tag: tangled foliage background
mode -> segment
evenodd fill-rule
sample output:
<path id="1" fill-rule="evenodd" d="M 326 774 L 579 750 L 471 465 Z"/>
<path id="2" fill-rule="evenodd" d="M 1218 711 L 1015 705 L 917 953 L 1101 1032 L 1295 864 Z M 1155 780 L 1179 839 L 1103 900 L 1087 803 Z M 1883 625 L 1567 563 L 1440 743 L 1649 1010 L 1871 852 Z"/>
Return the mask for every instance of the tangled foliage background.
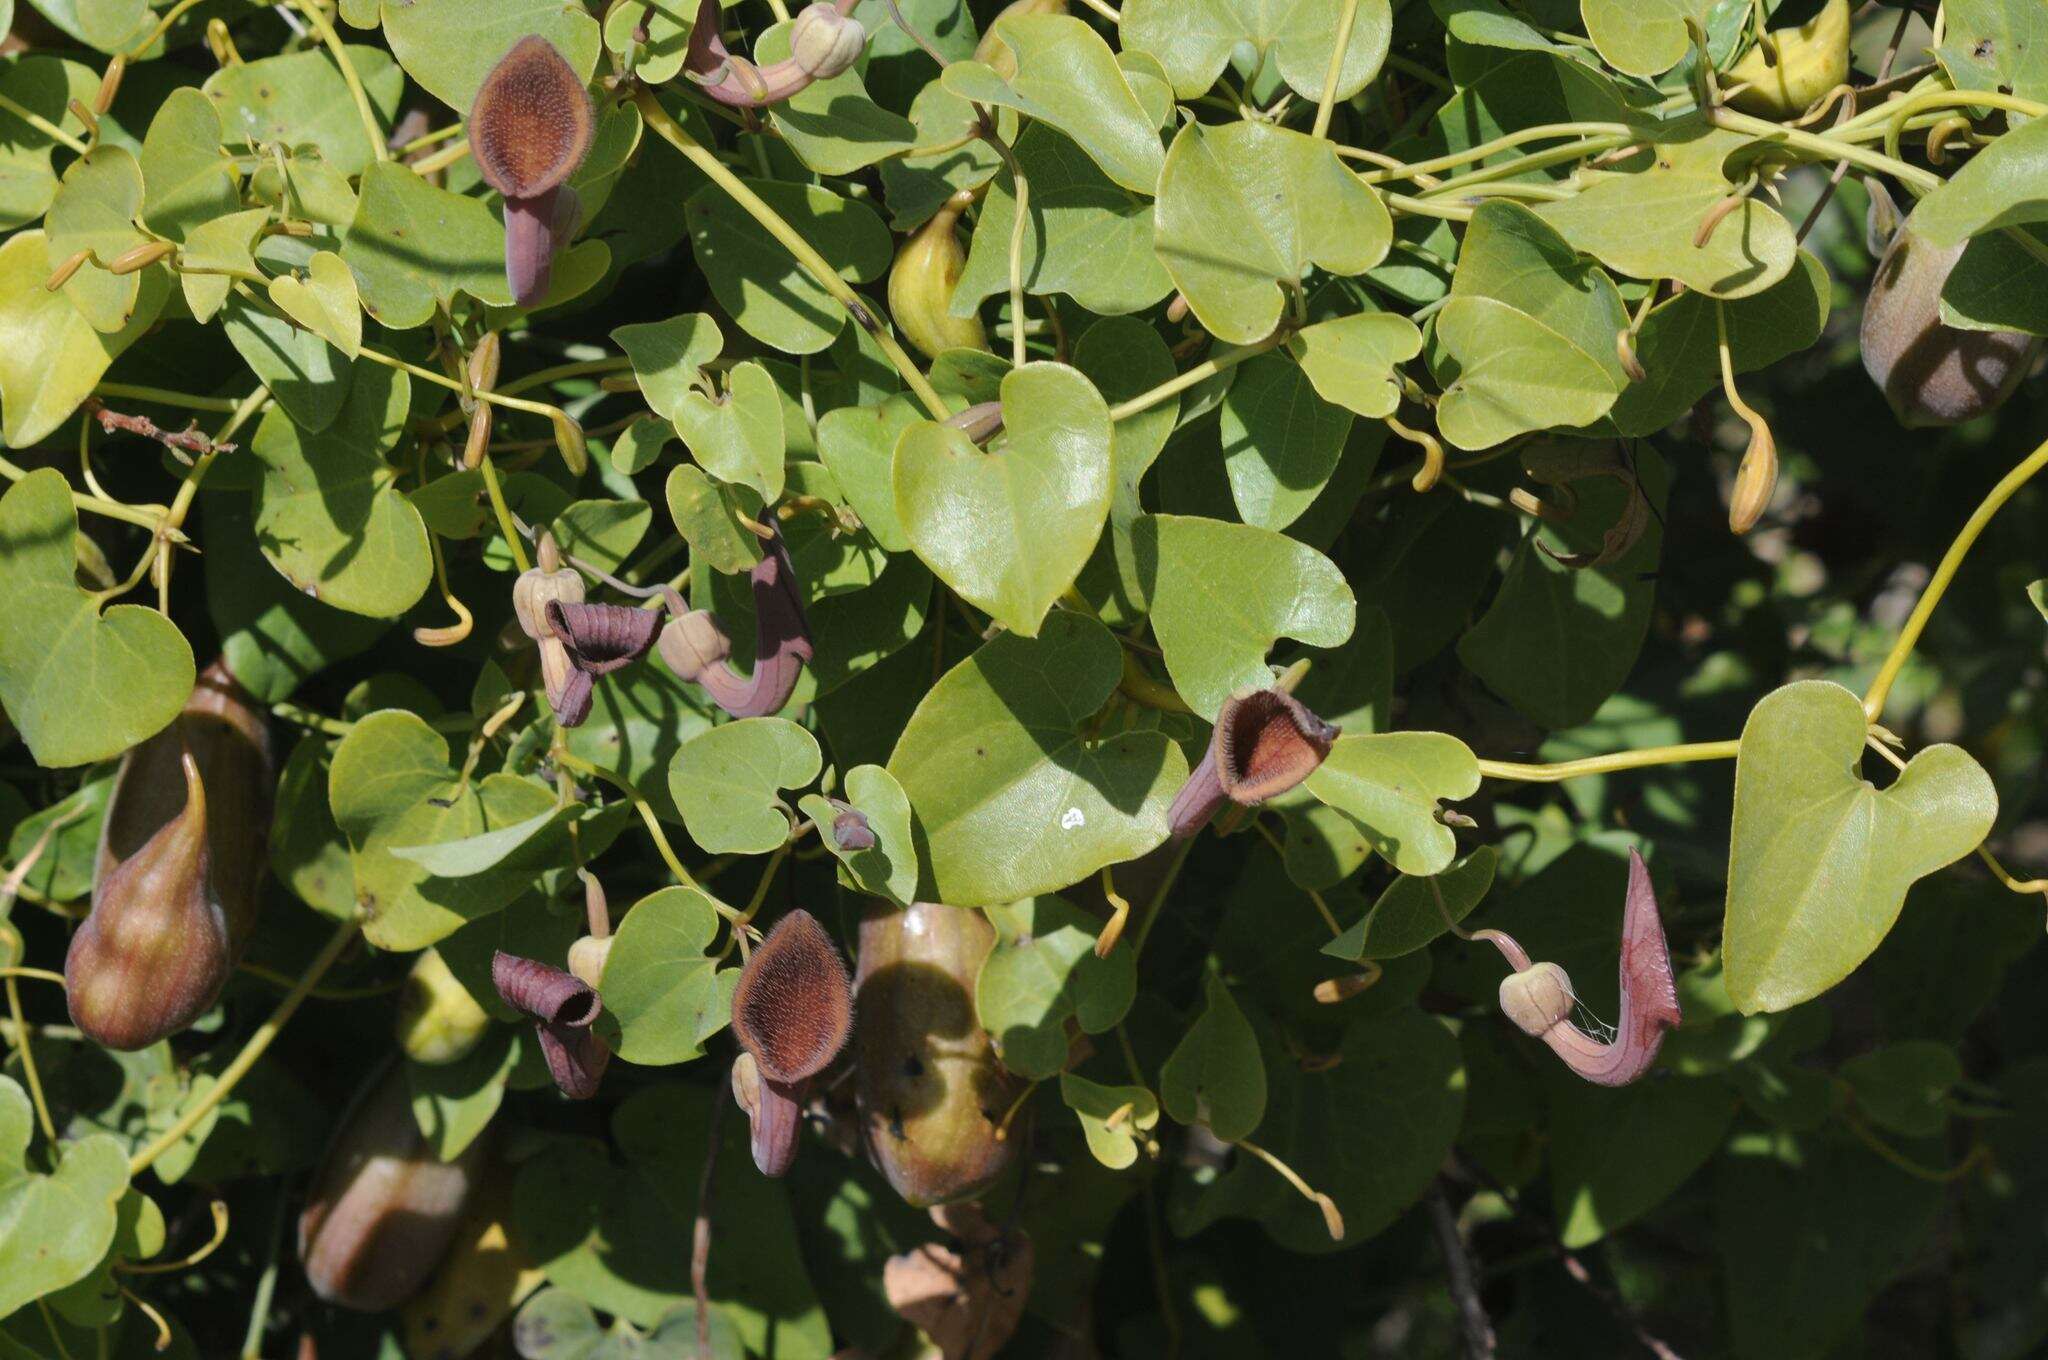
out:
<path id="1" fill-rule="evenodd" d="M 2043 784 L 2048 419 L 2032 369 L 2048 317 L 2048 53 L 2033 0 L 1124 0 L 861 0 L 843 7 L 671 0 L 0 0 L 0 863 L 0 1356 L 939 1356 L 2032 1355 L 2048 1339 Z"/>

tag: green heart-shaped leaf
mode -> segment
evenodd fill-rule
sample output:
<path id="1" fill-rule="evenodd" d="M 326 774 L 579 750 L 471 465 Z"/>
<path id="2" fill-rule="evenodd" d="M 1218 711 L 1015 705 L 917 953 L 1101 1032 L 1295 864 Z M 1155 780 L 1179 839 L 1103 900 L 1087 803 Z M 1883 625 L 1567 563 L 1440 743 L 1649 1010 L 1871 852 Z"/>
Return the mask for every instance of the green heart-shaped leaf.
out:
<path id="1" fill-rule="evenodd" d="M 645 400 L 654 412 L 673 423 L 689 393 L 700 392 L 701 368 L 718 356 L 724 339 L 716 321 L 703 313 L 689 313 L 662 321 L 621 326 L 611 331 L 611 338 L 626 353 Z"/>
<path id="2" fill-rule="evenodd" d="M 1700 292 L 1725 299 L 1745 297 L 1773 286 L 1791 270 L 1799 250 L 1791 224 L 1769 205 L 1752 196 L 1720 222 L 1706 243 L 1695 242 L 1701 218 L 1736 190 L 1722 168 L 1729 154 L 1749 141 L 1746 134 L 1715 129 L 1689 141 L 1659 143 L 1656 163 L 1642 172 L 1611 176 L 1564 201 L 1539 205 L 1537 212 L 1572 243 L 1621 273 L 1644 279 L 1673 278 Z"/>
<path id="3" fill-rule="evenodd" d="M 721 187 L 707 184 L 686 199 L 684 212 L 698 264 L 717 299 L 741 328 L 762 342 L 788 354 L 814 354 L 829 347 L 845 325 L 846 311 L 774 238 Z M 894 256 L 893 240 L 879 215 L 869 206 L 813 185 L 752 178 L 743 182 L 807 241 L 812 242 L 829 265 L 849 282 L 867 282 L 881 276 Z"/>
<path id="4" fill-rule="evenodd" d="M 218 107 L 226 144 L 257 149 L 272 144 L 292 148 L 314 146 L 328 163 L 348 177 L 360 174 L 377 159 L 352 94 L 327 50 L 318 47 L 223 66 L 206 79 L 200 90 Z M 344 50 L 382 126 L 390 126 L 405 85 L 404 72 L 381 47 L 346 45 Z"/>
<path id="5" fill-rule="evenodd" d="M 1312 264 L 1337 274 L 1356 275 L 1382 261 L 1392 241 L 1391 218 L 1375 192 L 1342 164 L 1327 142 L 1260 122 L 1244 121 L 1215 126 L 1191 122 L 1175 138 L 1158 185 L 1156 252 L 1202 325 L 1221 340 L 1248 345 L 1270 334 L 1281 317 L 1285 286 L 1299 286 Z"/>
<path id="6" fill-rule="evenodd" d="M 733 366 L 722 398 L 715 402 L 698 391 L 686 391 L 672 415 L 675 431 L 705 471 L 721 481 L 750 486 L 769 504 L 780 498 L 783 489 L 785 446 L 781 399 L 774 380 L 759 363 L 748 361 Z"/>
<path id="7" fill-rule="evenodd" d="M 0 242 L 0 427 L 10 448 L 33 446 L 63 423 L 91 393 L 112 362 L 152 325 L 168 289 L 149 288 L 157 306 L 138 307 L 130 323 L 113 334 L 100 332 L 79 312 L 66 292 L 50 293 L 44 285 L 56 265 L 42 231 L 23 231 Z M 163 271 L 144 271 L 154 281 Z"/>
<path id="8" fill-rule="evenodd" d="M 1397 366 L 1421 353 L 1422 338 L 1414 323 L 1404 316 L 1385 312 L 1361 312 L 1313 324 L 1294 334 L 1287 346 L 1322 399 L 1375 419 L 1394 413 L 1402 396 Z"/>
<path id="9" fill-rule="evenodd" d="M 869 533 L 882 548 L 893 553 L 909 552 L 911 543 L 896 514 L 893 483 L 894 451 L 903 431 L 920 420 L 923 413 L 908 397 L 898 394 L 874 406 L 842 407 L 826 413 L 819 421 L 816 437 L 818 457 L 832 473 Z"/>
<path id="10" fill-rule="evenodd" d="M 1264 1118 L 1267 1095 L 1266 1074 L 1256 1035 L 1221 976 L 1211 971 L 1205 978 L 1205 1009 L 1159 1070 L 1159 1095 L 1168 1113 L 1181 1124 L 1205 1124 L 1218 1139 L 1231 1143 L 1250 1136 Z"/>
<path id="11" fill-rule="evenodd" d="M 1629 436 L 1648 436 L 1684 417 L 1698 399 L 1720 384 L 1717 309 L 1724 314 L 1732 368 L 1738 374 L 1761 369 L 1813 345 L 1820 337 L 1830 312 L 1832 284 L 1826 267 L 1813 253 L 1801 251 L 1797 265 L 1779 283 L 1762 292 L 1727 303 L 1689 290 L 1652 311 L 1638 332 L 1634 348 L 1647 377 L 1628 385 L 1607 415 L 1617 430 Z"/>
<path id="12" fill-rule="evenodd" d="M 1150 579 L 1151 621 L 1176 690 L 1197 714 L 1212 718 L 1224 700 L 1241 688 L 1271 684 L 1267 655 L 1282 635 L 1318 647 L 1337 647 L 1351 635 L 1357 607 L 1350 587 L 1334 564 L 1309 546 L 1266 529 L 1186 516 L 1156 515 L 1139 518 L 1132 531 L 1141 576 Z"/>
<path id="13" fill-rule="evenodd" d="M 1403 874 L 1383 892 L 1364 917 L 1321 949 L 1324 955 L 1354 961 L 1387 959 L 1409 954 L 1427 946 L 1476 909 L 1491 888 L 1500 856 L 1497 848 L 1482 845 L 1432 878 Z"/>
<path id="14" fill-rule="evenodd" d="M 1256 67 L 1270 57 L 1281 80 L 1310 102 L 1323 97 L 1338 34 L 1348 12 L 1352 24 L 1332 93 L 1336 100 L 1350 99 L 1379 71 L 1393 36 L 1392 6 L 1385 0 L 1365 0 L 1348 8 L 1338 0 L 1136 0 L 1123 9 L 1118 32 L 1125 48 L 1157 56 L 1179 97 L 1189 100 L 1208 91 L 1230 62 L 1240 43 L 1246 44 Z"/>
<path id="15" fill-rule="evenodd" d="M 1458 1041 L 1440 1020 L 1405 1004 L 1394 1010 L 1352 1020 L 1328 1064 L 1307 1072 L 1264 1016 L 1253 1016 L 1269 1081 L 1268 1106 L 1258 1144 L 1286 1162 L 1306 1183 L 1330 1197 L 1341 1212 L 1346 1235 L 1342 1243 L 1332 1243 L 1324 1217 L 1315 1205 L 1286 1187 L 1263 1161 L 1241 1155 L 1224 1174 L 1204 1186 L 1184 1177 L 1175 1186 L 1166 1211 L 1175 1234 L 1188 1236 L 1223 1217 L 1258 1220 L 1274 1240 L 1293 1252 L 1327 1252 L 1376 1236 L 1429 1188 L 1456 1137 L 1464 1115 L 1466 1077 Z M 1375 1140 L 1370 1155 L 1360 1155 L 1354 1136 L 1363 1129 L 1401 1130 L 1400 1136 Z"/>
<path id="16" fill-rule="evenodd" d="M 406 375 L 359 358 L 345 404 L 331 425 L 317 434 L 304 432 L 281 407 L 265 413 L 250 446 L 264 472 L 255 497 L 256 535 L 266 557 L 295 587 L 337 608 L 374 617 L 396 617 L 424 594 L 433 572 L 425 525 L 411 501 L 394 487 L 399 472 L 385 461 L 403 430 L 410 403 L 410 380 Z"/>
<path id="17" fill-rule="evenodd" d="M 384 633 L 387 623 L 332 608 L 299 592 L 264 560 L 255 537 L 252 506 L 243 497 L 222 495 L 207 503 L 204 524 L 208 569 L 204 575 L 209 613 L 221 640 L 221 654 L 240 685 L 267 704 L 289 698 L 309 676 L 366 650 Z"/>
<path id="18" fill-rule="evenodd" d="M 1052 603 L 1073 584 L 1101 533 L 1111 498 L 1111 424 L 1106 403 L 1080 372 L 1061 364 L 1040 361 L 1004 376 L 1001 391 L 1006 427 L 985 452 L 959 430 L 927 420 L 907 428 L 896 446 L 893 475 L 896 512 L 916 554 L 956 592 L 1016 633 L 1035 637 Z"/>
<path id="19" fill-rule="evenodd" d="M 844 800 L 865 816 L 876 844 L 862 850 L 842 850 L 831 828 L 840 811 L 822 795 L 807 795 L 799 801 L 803 813 L 811 819 L 823 845 L 844 865 L 846 877 L 862 891 L 908 906 L 915 896 L 919 878 L 919 864 L 913 837 L 910 803 L 900 784 L 884 767 L 862 764 L 845 773 Z"/>
<path id="20" fill-rule="evenodd" d="M 436 876 L 424 865 L 394 854 L 394 849 L 456 842 L 524 823 L 554 810 L 554 792 L 537 782 L 503 773 L 468 782 L 449 764 L 446 739 L 411 711 L 388 709 L 362 717 L 336 747 L 329 777 L 329 804 L 337 825 L 349 842 L 357 906 L 364 912 L 364 937 L 381 949 L 404 951 L 424 948 L 455 932 L 464 922 L 498 911 L 533 884 L 536 875 L 560 853 L 564 842 L 554 836 L 533 837 L 480 872 L 453 879 Z"/>
<path id="21" fill-rule="evenodd" d="M 1741 1103 L 1723 1081 L 1677 1079 L 1641 1081 L 1616 1090 L 1581 1081 L 1560 1066 L 1550 1066 L 1545 1079 L 1557 1145 L 1551 1149 L 1552 1203 L 1562 1240 L 1573 1249 L 1585 1248 L 1663 1204 L 1720 1148 Z"/>
<path id="22" fill-rule="evenodd" d="M 1071 1073 L 1060 1074 L 1061 1100 L 1078 1116 L 1088 1148 L 1098 1161 L 1113 1170 L 1124 1170 L 1135 1163 L 1146 1134 L 1157 1126 L 1160 1115 L 1159 1101 L 1152 1092 L 1141 1086 L 1104 1086 Z"/>
<path id="23" fill-rule="evenodd" d="M 692 839 L 708 853 L 762 854 L 784 844 L 791 832 L 790 815 L 778 791 L 803 787 L 818 776 L 823 756 L 810 732 L 783 718 L 746 718 L 702 732 L 683 744 L 669 766 L 669 787 Z"/>
<path id="24" fill-rule="evenodd" d="M 325 250 L 312 256 L 305 279 L 288 274 L 272 278 L 267 289 L 271 300 L 285 315 L 353 360 L 360 353 L 363 313 L 355 278 L 340 256 Z"/>
<path id="25" fill-rule="evenodd" d="M 379 162 L 363 178 L 360 198 L 341 253 L 358 280 L 364 309 L 383 326 L 401 329 L 424 325 L 440 306 L 447 307 L 459 291 L 493 305 L 509 305 L 511 298 L 504 271 L 504 228 L 498 216 L 486 203 L 430 185 L 409 168 L 394 162 Z"/>
<path id="26" fill-rule="evenodd" d="M 1135 953 L 1117 949 L 1107 958 L 1097 958 L 1093 945 L 1101 923 L 1058 896 L 1040 896 L 987 910 L 998 937 L 977 977 L 976 1002 L 979 1021 L 999 1045 L 1004 1067 L 1030 1080 L 1042 1080 L 1060 1072 L 1066 1065 L 1069 1046 L 1064 1023 L 1070 1016 L 1086 1034 L 1102 1033 L 1121 1020 L 1134 999 L 1136 987 Z"/>
<path id="27" fill-rule="evenodd" d="M 1919 751 L 1889 787 L 1879 792 L 1859 770 L 1869 729 L 1862 705 L 1853 693 L 1831 682 L 1812 680 L 1785 685 L 1757 703 L 1745 725 L 1737 759 L 1724 940 L 1728 992 L 1743 1013 L 1783 1010 L 1820 994 L 1855 970 L 1887 935 L 1913 882 L 1969 853 L 1989 833 L 1997 812 L 1997 792 L 1981 767 L 1963 749 L 1942 743 Z"/>
<path id="28" fill-rule="evenodd" d="M 1268 353 L 1242 364 L 1223 399 L 1219 419 L 1225 466 L 1234 502 L 1244 523 L 1272 530 L 1284 529 L 1310 507 L 1334 472 L 1354 419 L 1350 411 L 1320 398 L 1301 366 L 1284 355 Z"/>
<path id="29" fill-rule="evenodd" d="M 149 126 L 140 155 L 140 170 L 146 187 L 141 214 L 155 230 L 175 241 L 185 241 L 192 229 L 242 207 L 231 163 L 222 150 L 223 129 L 215 103 L 193 87 L 174 89 L 160 105 Z"/>
<path id="30" fill-rule="evenodd" d="M 175 718 L 193 689 L 194 665 L 190 646 L 169 619 L 151 608 L 121 603 L 101 611 L 100 600 L 75 583 L 77 516 L 64 475 L 51 468 L 29 473 L 0 497 L 0 591 L 8 601 L 7 624 L 0 632 L 0 700 L 38 764 L 68 766 L 109 758 L 157 733 Z"/>
<path id="31" fill-rule="evenodd" d="M 60 290 L 96 329 L 108 335 L 122 331 L 138 314 L 143 272 L 115 275 L 106 269 L 117 257 L 149 240 L 136 225 L 144 200 L 143 174 L 133 154 L 119 145 L 101 145 L 74 161 L 64 172 L 61 188 L 46 217 L 50 253 L 59 264 L 81 251 L 91 251 L 93 259 L 73 274 Z"/>
<path id="32" fill-rule="evenodd" d="M 1374 850 L 1403 873 L 1427 877 L 1445 871 L 1456 854 L 1456 835 L 1436 817 L 1441 803 L 1470 797 L 1481 784 L 1478 763 L 1468 746 L 1450 735 L 1430 731 L 1340 736 L 1320 767 L 1305 780 L 1305 787 L 1321 801 L 1353 821 Z"/>
<path id="33" fill-rule="evenodd" d="M 88 1275 L 106 1254 L 117 1229 L 116 1205 L 128 1188 L 127 1156 L 119 1139 L 107 1134 L 95 1134 L 64 1146 L 55 1173 L 44 1176 L 29 1169 L 27 1155 L 33 1128 L 32 1102 L 12 1078 L 0 1077 L 0 1317 Z"/>
<path id="34" fill-rule="evenodd" d="M 751 488 L 735 487 L 714 480 L 694 464 L 681 464 L 672 469 L 665 485 L 665 497 L 678 531 L 689 544 L 692 557 L 720 573 L 733 574 L 749 571 L 761 558 L 761 539 L 738 520 L 740 515 L 757 519 L 762 506 Z"/>
<path id="35" fill-rule="evenodd" d="M 179 254 L 179 279 L 194 319 L 202 323 L 210 322 L 226 301 L 236 277 L 254 280 L 261 277 L 253 254 L 262 228 L 272 219 L 269 209 L 259 207 L 211 218 L 190 228 Z"/>
<path id="36" fill-rule="evenodd" d="M 1020 276 L 1026 291 L 1035 296 L 1064 292 L 1089 311 L 1108 314 L 1130 313 L 1151 306 L 1172 291 L 1173 283 L 1153 251 L 1153 215 L 1151 198 L 1117 185 L 1069 138 L 1043 125 L 1033 124 L 1018 138 L 1014 154 L 1029 186 L 1029 206 L 1020 247 Z M 985 298 L 1006 294 L 1009 284 L 1009 256 L 1016 202 L 1013 181 L 1004 173 L 991 184 L 977 216 L 967 262 L 954 288 L 950 308 L 954 316 L 972 316 Z"/>
<path id="37" fill-rule="evenodd" d="M 1628 381 L 1615 352 L 1615 335 L 1628 323 L 1625 308 L 1613 282 L 1581 258 L 1551 225 L 1523 206 L 1495 199 L 1476 210 L 1460 254 L 1450 298 L 1437 320 L 1436 337 L 1442 352 L 1433 359 L 1445 391 L 1438 407 L 1439 428 L 1458 448 L 1483 449 L 1530 430 L 1585 425 L 1605 414 Z"/>
<path id="38" fill-rule="evenodd" d="M 562 550 L 604 571 L 617 573 L 644 537 L 653 517 L 653 508 L 646 501 L 596 498 L 572 502 L 554 517 L 552 529 Z"/>
<path id="39" fill-rule="evenodd" d="M 637 901 L 621 920 L 606 959 L 600 989 L 606 1012 L 599 1022 L 613 1051 L 624 1060 L 643 1065 L 668 1065 L 699 1057 L 705 1042 L 727 1023 L 739 969 L 716 970 L 717 960 L 707 952 L 718 931 L 718 916 L 710 898 L 696 889 L 669 886 Z"/>
<path id="40" fill-rule="evenodd" d="M 1691 42 L 1688 19 L 1705 31 L 1711 0 L 1582 0 L 1581 11 L 1588 35 L 1602 58 L 1617 70 L 1637 77 L 1654 77 L 1671 68 L 1684 57 Z"/>
<path id="41" fill-rule="evenodd" d="M 301 431 L 309 434 L 325 430 L 334 420 L 348 396 L 354 370 L 345 358 L 321 339 L 231 293 L 221 308 L 224 331 L 231 345 L 276 398 L 277 405 Z"/>
<path id="42" fill-rule="evenodd" d="M 1101 867 L 1143 855 L 1167 838 L 1166 807 L 1186 777 L 1186 761 L 1178 746 L 1159 731 L 1131 731 L 1094 741 L 1082 729 L 1114 691 L 1122 670 L 1120 645 L 1105 626 L 1063 610 L 1050 616 L 1036 640 L 1006 632 L 980 648 L 931 686 L 904 727 L 887 765 L 911 800 L 929 875 L 923 898 L 969 908 L 1009 902 L 1076 883 Z"/>
<path id="43" fill-rule="evenodd" d="M 974 103 L 1012 109 L 1057 128 L 1081 147 L 1112 180 L 1128 189 L 1148 194 L 1156 190 L 1163 159 L 1155 120 L 1149 117 L 1107 43 L 1083 20 L 1062 14 L 1019 14 L 1000 19 L 990 30 L 990 38 L 1007 46 L 1016 59 L 1015 73 L 1006 80 L 982 61 L 959 61 L 946 66 L 941 78 L 945 89 Z"/>
<path id="44" fill-rule="evenodd" d="M 52 166 L 51 154 L 56 142 L 47 132 L 22 120 L 11 108 L 0 113 L 0 221 L 0 229 L 10 230 L 31 224 L 45 214 L 61 183 Z M 83 136 L 84 126 L 70 108 L 72 99 L 90 109 L 99 88 L 100 75 L 79 62 L 34 53 L 18 55 L 0 73 L 0 94 L 45 122 L 75 136 Z"/>

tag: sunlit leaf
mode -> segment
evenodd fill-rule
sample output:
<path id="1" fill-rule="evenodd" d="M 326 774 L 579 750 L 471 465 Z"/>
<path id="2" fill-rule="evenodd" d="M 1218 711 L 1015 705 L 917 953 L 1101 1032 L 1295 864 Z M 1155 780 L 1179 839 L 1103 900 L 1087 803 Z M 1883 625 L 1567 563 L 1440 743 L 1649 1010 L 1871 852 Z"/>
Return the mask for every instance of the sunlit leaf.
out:
<path id="1" fill-rule="evenodd" d="M 1881 791 L 1861 775 L 1868 726 L 1861 704 L 1851 692 L 1829 681 L 1808 680 L 1784 686 L 1757 703 L 1744 727 L 1738 758 L 1725 933 L 1728 991 L 1744 1013 L 1781 1010 L 1823 992 L 1854 970 L 1891 930 L 1911 883 L 1970 852 L 1988 834 L 1997 812 L 1997 793 L 1981 766 L 1959 747 L 1943 744 L 1926 747 Z"/>

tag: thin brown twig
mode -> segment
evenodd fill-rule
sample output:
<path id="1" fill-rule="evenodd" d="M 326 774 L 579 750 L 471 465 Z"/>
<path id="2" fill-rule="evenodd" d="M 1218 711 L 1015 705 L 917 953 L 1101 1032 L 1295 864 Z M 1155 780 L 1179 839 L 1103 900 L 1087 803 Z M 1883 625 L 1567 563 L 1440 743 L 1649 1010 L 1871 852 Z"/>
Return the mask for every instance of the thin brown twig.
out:
<path id="1" fill-rule="evenodd" d="M 87 409 L 95 417 L 105 433 L 126 432 L 155 440 L 165 446 L 189 465 L 195 456 L 233 452 L 238 446 L 230 442 L 217 443 L 200 432 L 195 422 L 182 431 L 165 430 L 148 417 L 117 412 L 92 399 L 88 399 Z"/>
<path id="2" fill-rule="evenodd" d="M 1477 1289 L 1472 1262 L 1440 1180 L 1432 1185 L 1425 1199 L 1435 1236 L 1445 1264 L 1448 1289 L 1459 1314 L 1465 1354 L 1469 1360 L 1493 1360 L 1497 1350 L 1496 1337 Z"/>

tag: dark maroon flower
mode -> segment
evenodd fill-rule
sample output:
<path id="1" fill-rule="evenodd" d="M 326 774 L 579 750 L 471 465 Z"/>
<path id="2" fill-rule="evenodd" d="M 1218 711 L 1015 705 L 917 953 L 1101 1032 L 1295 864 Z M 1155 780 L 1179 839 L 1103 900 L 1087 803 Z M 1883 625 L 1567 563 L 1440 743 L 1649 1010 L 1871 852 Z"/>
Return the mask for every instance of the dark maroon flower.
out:
<path id="1" fill-rule="evenodd" d="M 534 1021 L 544 1057 L 550 1073 L 562 1094 L 579 1101 L 595 1095 L 611 1054 L 591 1028 L 603 1009 L 597 991 L 568 971 L 497 950 L 492 963 L 492 982 L 505 1003 Z"/>
<path id="2" fill-rule="evenodd" d="M 506 275 L 516 304 L 529 307 L 547 292 L 554 253 L 575 230 L 581 209 L 566 182 L 588 153 L 593 135 L 593 112 L 583 83 L 549 40 L 530 34 L 517 42 L 487 75 L 474 100 L 468 122 L 472 156 L 483 179 L 506 199 Z"/>
<path id="3" fill-rule="evenodd" d="M 1274 687 L 1235 694 L 1220 707 L 1208 748 L 1169 809 L 1168 818 L 1173 836 L 1186 837 L 1198 832 L 1226 799 L 1245 806 L 1255 806 L 1296 787 L 1320 766 L 1341 730 L 1319 718 L 1290 694 Z"/>
<path id="4" fill-rule="evenodd" d="M 815 654 L 793 567 L 779 532 L 767 542 L 763 558 L 750 572 L 756 615 L 755 665 L 751 677 L 742 677 L 730 666 L 731 638 L 710 611 L 682 611 L 678 596 L 670 595 L 671 618 L 661 632 L 658 647 L 662 658 L 681 679 L 701 684 L 719 706 L 735 718 L 768 716 L 785 707 L 805 664 Z"/>
<path id="5" fill-rule="evenodd" d="M 835 842 L 840 850 L 851 853 L 872 849 L 878 843 L 866 813 L 834 798 L 831 802 L 837 811 L 830 828 Z"/>
<path id="6" fill-rule="evenodd" d="M 595 679 L 620 669 L 643 656 L 653 644 L 662 620 L 652 611 L 624 606 L 557 600 L 549 600 L 543 613 L 552 636 L 560 641 L 572 668 L 558 686 L 550 684 L 550 696 L 559 726 L 576 727 L 586 719 L 591 706 Z"/>
<path id="7" fill-rule="evenodd" d="M 853 985 L 838 949 L 813 916 L 797 908 L 784 917 L 753 952 L 742 971 L 732 1002 L 733 1031 L 757 1073 L 757 1090 L 741 1068 L 736 1071 L 736 1088 L 744 1106 L 751 1097 L 752 1150 L 758 1168 L 770 1177 L 784 1174 L 794 1157 L 801 1110 L 810 1080 L 831 1063 L 846 1043 L 852 1024 Z"/>

